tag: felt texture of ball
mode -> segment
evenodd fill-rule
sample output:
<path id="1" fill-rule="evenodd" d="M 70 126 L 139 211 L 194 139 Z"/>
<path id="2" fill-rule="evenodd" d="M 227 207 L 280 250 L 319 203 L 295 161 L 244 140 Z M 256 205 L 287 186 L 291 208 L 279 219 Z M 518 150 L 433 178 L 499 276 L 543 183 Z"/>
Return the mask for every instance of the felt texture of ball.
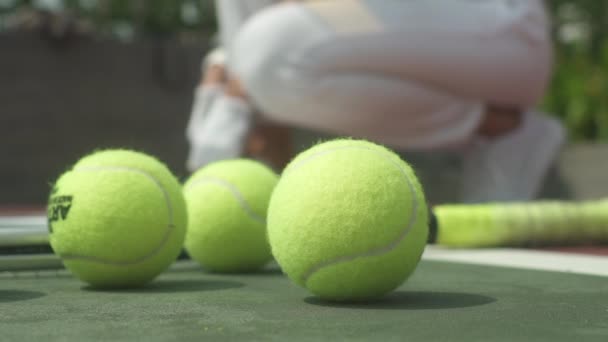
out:
<path id="1" fill-rule="evenodd" d="M 187 221 L 186 206 L 179 182 L 165 165 L 156 159 L 143 153 L 127 150 L 103 150 L 84 157 L 58 179 L 53 187 L 48 204 L 48 216 L 50 235 L 50 243 L 55 253 L 62 258 L 64 265 L 77 277 L 95 287 L 108 288 L 135 287 L 143 285 L 152 280 L 174 262 L 182 249 L 185 236 Z"/>
<path id="2" fill-rule="evenodd" d="M 370 142 L 358 140 L 335 140 L 319 144 L 299 154 L 285 169 L 271 199 L 268 215 L 268 234 L 273 254 L 284 272 L 296 283 L 323 299 L 334 301 L 361 301 L 380 297 L 401 285 L 416 268 L 427 241 L 428 231 L 428 212 L 422 188 L 412 168 L 397 155 L 388 149 Z"/>
<path id="3" fill-rule="evenodd" d="M 184 185 L 184 194 L 188 208 L 189 224 L 185 244 L 188 254 L 208 271 L 217 272 L 248 272 L 258 270 L 272 259 L 266 231 L 266 215 L 271 194 L 278 180 L 278 175 L 268 167 L 256 161 L 244 159 L 217 161 L 195 172 Z"/>

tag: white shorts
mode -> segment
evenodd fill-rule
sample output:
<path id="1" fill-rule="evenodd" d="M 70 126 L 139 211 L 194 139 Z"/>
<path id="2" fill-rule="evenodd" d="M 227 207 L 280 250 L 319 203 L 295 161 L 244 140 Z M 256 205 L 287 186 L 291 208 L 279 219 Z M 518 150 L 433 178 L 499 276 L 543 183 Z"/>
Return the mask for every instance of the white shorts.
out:
<path id="1" fill-rule="evenodd" d="M 470 138 L 478 126 L 485 106 L 490 104 L 527 109 L 535 105 L 543 95 L 551 71 L 552 53 L 548 19 L 542 2 L 538 0 L 349 0 L 294 2 L 275 4 L 271 1 L 257 1 L 260 11 L 251 0 L 218 1 L 223 42 L 228 51 L 229 70 L 240 79 L 252 100 L 269 119 L 303 127 L 338 134 L 371 139 L 400 148 L 431 148 L 462 143 Z"/>

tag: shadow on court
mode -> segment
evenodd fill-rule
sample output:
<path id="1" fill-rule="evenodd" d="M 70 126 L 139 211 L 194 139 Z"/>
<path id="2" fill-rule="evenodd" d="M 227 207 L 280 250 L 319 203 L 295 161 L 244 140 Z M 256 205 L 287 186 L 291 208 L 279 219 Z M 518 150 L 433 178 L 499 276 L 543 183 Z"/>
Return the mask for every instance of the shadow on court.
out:
<path id="1" fill-rule="evenodd" d="M 185 280 L 164 280 L 160 279 L 140 288 L 122 289 L 101 289 L 88 286 L 84 286 L 82 289 L 86 291 L 98 292 L 129 293 L 139 293 L 143 294 L 148 293 L 165 293 L 188 292 L 210 291 L 214 291 L 230 289 L 243 287 L 245 284 L 235 281 L 213 280 L 206 279 L 202 280 L 191 279 Z"/>
<path id="2" fill-rule="evenodd" d="M 243 276 L 283 276 L 282 270 L 280 268 L 272 266 L 270 266 L 260 270 L 247 272 L 237 273 L 234 275 Z M 227 273 L 223 275 L 229 275 L 231 274 Z"/>
<path id="3" fill-rule="evenodd" d="M 21 301 L 34 299 L 46 296 L 46 294 L 41 292 L 34 291 L 12 290 L 0 290 L 0 303 L 4 303 Z"/>
<path id="4" fill-rule="evenodd" d="M 397 291 L 379 300 L 363 303 L 341 303 L 325 301 L 315 297 L 310 297 L 303 299 L 306 303 L 319 306 L 341 308 L 376 309 L 399 310 L 425 310 L 448 309 L 462 308 L 478 306 L 489 304 L 497 301 L 497 299 L 492 297 L 482 295 L 466 293 L 414 291 L 410 292 L 402 291 Z"/>
<path id="5" fill-rule="evenodd" d="M 193 262 L 181 262 L 172 267 L 169 272 L 173 273 L 196 272 L 203 274 L 225 276 L 283 276 L 282 270 L 281 270 L 278 265 L 272 263 L 263 268 L 259 270 L 248 271 L 232 272 L 216 272 L 208 270 L 201 266 Z"/>

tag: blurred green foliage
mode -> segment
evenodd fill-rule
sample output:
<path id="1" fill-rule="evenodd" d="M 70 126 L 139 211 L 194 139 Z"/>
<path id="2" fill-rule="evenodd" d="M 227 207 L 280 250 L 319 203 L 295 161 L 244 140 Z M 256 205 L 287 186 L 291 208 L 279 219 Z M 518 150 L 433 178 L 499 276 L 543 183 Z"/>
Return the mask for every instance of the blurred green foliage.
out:
<path id="1" fill-rule="evenodd" d="M 553 30 L 556 58 L 553 79 L 543 105 L 544 109 L 562 118 L 569 130 L 571 140 L 608 141 L 608 1 L 598 0 L 552 0 L 547 3 L 553 16 Z"/>
<path id="2" fill-rule="evenodd" d="M 548 92 L 542 104 L 543 109 L 561 118 L 567 124 L 572 140 L 608 141 L 608 1 L 600 0 L 547 0 L 547 5 L 553 18 L 553 29 L 556 60 L 553 79 Z M 58 12 L 67 13 L 86 21 L 88 27 L 98 35 L 112 36 L 122 40 L 129 41 L 141 35 L 174 35 L 207 36 L 216 30 L 214 0 L 0 0 L 0 30 L 7 27 L 6 20 L 10 15 L 26 8 L 54 13 Z"/>

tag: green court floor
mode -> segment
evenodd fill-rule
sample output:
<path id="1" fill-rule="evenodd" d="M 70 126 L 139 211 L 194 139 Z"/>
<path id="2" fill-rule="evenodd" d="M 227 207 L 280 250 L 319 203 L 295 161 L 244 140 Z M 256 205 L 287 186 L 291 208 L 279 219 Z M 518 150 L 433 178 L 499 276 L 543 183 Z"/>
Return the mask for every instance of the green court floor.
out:
<path id="1" fill-rule="evenodd" d="M 243 275 L 215 275 L 206 273 L 189 261 L 181 261 L 146 288 L 126 291 L 98 291 L 88 288 L 64 271 L 0 273 L 0 341 L 232 341 L 467 341 L 608 341 L 608 278 L 564 273 L 459 264 L 431 261 L 423 261 L 412 278 L 394 293 L 382 300 L 366 304 L 334 304 L 320 301 L 292 283 L 272 266 L 262 273 Z"/>

